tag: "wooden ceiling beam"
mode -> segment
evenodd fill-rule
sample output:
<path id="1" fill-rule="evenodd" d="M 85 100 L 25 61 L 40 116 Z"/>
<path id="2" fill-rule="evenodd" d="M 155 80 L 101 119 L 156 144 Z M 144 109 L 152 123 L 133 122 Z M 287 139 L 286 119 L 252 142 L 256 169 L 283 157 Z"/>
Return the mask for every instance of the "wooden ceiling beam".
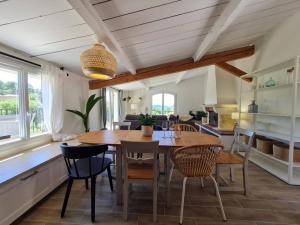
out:
<path id="1" fill-rule="evenodd" d="M 238 59 L 250 56 L 254 54 L 255 50 L 255 46 L 248 46 L 240 48 L 226 51 L 212 54 L 202 57 L 202 59 L 196 62 L 191 58 L 169 63 L 159 65 L 141 69 L 138 69 L 136 75 L 132 75 L 129 73 L 121 74 L 110 80 L 103 81 L 101 80 L 89 80 L 89 88 L 92 90 L 129 82 L 131 82 L 145 79 L 158 76 L 170 74 L 193 69 L 206 66 L 213 65 L 219 63 Z"/>
<path id="2" fill-rule="evenodd" d="M 219 62 L 221 63 L 216 63 L 217 66 L 230 73 L 238 77 L 240 77 L 247 74 L 246 72 L 236 67 L 231 65 L 226 62 Z M 245 78 L 244 80 L 248 81 L 249 82 L 253 81 L 252 80 L 251 78 Z"/>

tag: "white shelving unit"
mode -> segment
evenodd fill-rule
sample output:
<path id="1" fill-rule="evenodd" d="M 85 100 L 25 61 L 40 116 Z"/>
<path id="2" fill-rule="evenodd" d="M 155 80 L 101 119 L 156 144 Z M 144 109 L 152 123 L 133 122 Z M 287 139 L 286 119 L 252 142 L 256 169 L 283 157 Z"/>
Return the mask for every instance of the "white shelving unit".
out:
<path id="1" fill-rule="evenodd" d="M 254 163 L 286 182 L 295 185 L 300 185 L 300 162 L 294 162 L 294 151 L 295 146 L 300 147 L 300 89 L 299 68 L 300 58 L 298 56 L 291 59 L 258 71 L 241 76 L 240 90 L 239 126 L 249 128 L 255 131 L 257 135 L 264 136 L 270 139 L 282 142 L 289 145 L 289 154 L 288 161 L 284 161 L 276 158 L 269 154 L 254 149 L 250 159 Z M 254 99 L 259 108 L 257 113 L 248 112 L 248 106 Z M 276 84 L 268 87 L 267 81 L 273 80 Z M 242 80 L 245 78 L 252 78 L 251 84 Z"/>

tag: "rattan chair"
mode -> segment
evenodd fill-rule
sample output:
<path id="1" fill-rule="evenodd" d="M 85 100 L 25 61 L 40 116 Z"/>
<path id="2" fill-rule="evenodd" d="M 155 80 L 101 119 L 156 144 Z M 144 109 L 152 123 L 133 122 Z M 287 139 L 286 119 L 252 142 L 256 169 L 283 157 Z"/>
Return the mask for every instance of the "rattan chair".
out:
<path id="1" fill-rule="evenodd" d="M 194 126 L 187 124 L 175 124 L 174 127 L 175 125 L 175 130 L 179 128 L 180 131 L 187 131 L 194 132 L 198 132 L 198 131 Z"/>
<path id="2" fill-rule="evenodd" d="M 220 171 L 225 167 L 230 168 L 230 180 L 233 181 L 233 168 L 241 168 L 243 171 L 243 188 L 235 187 L 220 187 L 220 191 L 243 191 L 246 196 L 249 192 L 248 181 L 248 165 L 249 159 L 252 149 L 252 145 L 255 134 L 252 130 L 243 129 L 236 126 L 234 134 L 234 139 L 230 151 L 224 151 L 220 152 L 220 156 L 217 161 L 216 174 L 216 178 L 219 184 L 220 182 L 220 178 L 224 178 L 220 176 Z M 242 136 L 246 136 L 249 142 L 245 143 L 240 140 Z M 244 157 L 237 155 L 238 152 L 244 152 Z M 223 180 L 227 183 L 225 179 Z"/>
<path id="3" fill-rule="evenodd" d="M 175 130 L 179 128 L 180 131 L 197 132 L 199 131 L 194 127 L 188 124 L 175 124 L 174 126 Z M 168 180 L 168 184 L 170 185 L 170 184 L 172 177 L 174 169 L 174 162 L 173 164 L 172 162 L 171 167 Z M 202 177 L 201 179 L 201 185 L 202 189 L 204 186 L 204 182 Z M 171 159 L 172 161 L 172 158 Z"/>
<path id="4" fill-rule="evenodd" d="M 180 225 L 183 221 L 183 215 L 184 205 L 186 186 L 186 182 L 188 178 L 198 177 L 203 178 L 211 178 L 214 184 L 217 196 L 221 210 L 222 217 L 225 222 L 227 220 L 226 217 L 223 206 L 219 192 L 218 185 L 215 179 L 212 174 L 215 168 L 216 162 L 219 155 L 220 150 L 224 149 L 222 145 L 199 145 L 195 146 L 190 146 L 184 147 L 177 149 L 172 152 L 172 158 L 175 165 L 178 170 L 184 177 L 183 181 L 182 196 L 180 212 Z"/>
<path id="5" fill-rule="evenodd" d="M 123 164 L 123 214 L 124 220 L 127 220 L 128 214 L 128 200 L 129 184 L 134 183 L 146 182 L 147 183 L 152 183 L 153 187 L 153 221 L 156 222 L 157 218 L 157 204 L 158 184 L 159 170 L 158 151 L 159 141 L 147 142 L 141 142 L 125 141 L 121 140 Z M 127 156 L 133 153 L 150 153 L 154 156 L 150 158 L 132 158 Z"/>

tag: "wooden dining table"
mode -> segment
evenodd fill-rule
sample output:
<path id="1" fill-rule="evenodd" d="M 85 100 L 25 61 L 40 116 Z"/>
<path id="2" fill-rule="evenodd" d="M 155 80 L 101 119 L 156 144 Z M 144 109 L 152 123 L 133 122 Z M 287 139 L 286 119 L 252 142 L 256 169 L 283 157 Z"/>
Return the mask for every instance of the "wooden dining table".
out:
<path id="1" fill-rule="evenodd" d="M 165 176 L 166 188 L 168 184 L 168 180 L 170 169 L 170 153 L 172 149 L 182 147 L 193 145 L 212 144 L 221 144 L 221 140 L 217 137 L 202 133 L 198 132 L 181 132 L 180 138 L 175 138 L 175 132 L 171 131 L 154 131 L 152 137 L 147 137 L 143 136 L 142 131 L 136 130 L 105 130 L 101 131 L 95 131 L 82 134 L 79 138 L 79 142 L 87 144 L 105 144 L 116 147 L 116 184 L 117 200 L 117 204 L 122 204 L 122 155 L 121 140 L 138 141 L 159 141 L 159 153 L 164 153 L 164 161 L 166 170 L 165 172 Z"/>

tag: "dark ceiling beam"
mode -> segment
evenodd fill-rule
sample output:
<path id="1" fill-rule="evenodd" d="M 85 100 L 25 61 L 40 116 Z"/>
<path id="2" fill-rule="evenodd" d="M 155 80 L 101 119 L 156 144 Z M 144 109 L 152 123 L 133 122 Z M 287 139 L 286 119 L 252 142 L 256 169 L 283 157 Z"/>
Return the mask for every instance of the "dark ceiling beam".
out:
<path id="1" fill-rule="evenodd" d="M 206 66 L 213 65 L 220 63 L 239 59 L 243 58 L 248 57 L 254 54 L 255 50 L 255 46 L 249 46 L 217 53 L 206 55 L 196 62 L 191 58 L 173 62 L 145 68 L 141 69 L 138 69 L 135 75 L 128 73 L 121 74 L 110 80 L 89 80 L 89 88 L 92 90 L 130 82 L 137 81 L 150 78 L 179 72 L 193 69 Z"/>

